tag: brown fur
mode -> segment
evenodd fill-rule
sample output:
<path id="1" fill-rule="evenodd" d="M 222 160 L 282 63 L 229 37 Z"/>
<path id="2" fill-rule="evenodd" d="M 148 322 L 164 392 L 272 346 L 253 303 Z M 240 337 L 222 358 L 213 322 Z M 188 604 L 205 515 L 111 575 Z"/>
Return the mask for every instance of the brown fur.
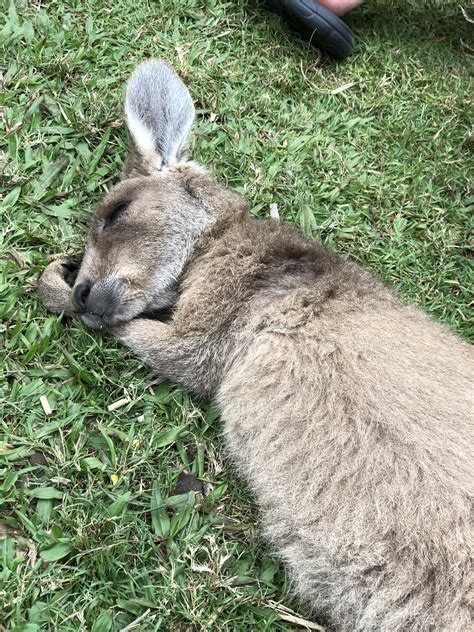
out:
<path id="1" fill-rule="evenodd" d="M 119 298 L 104 316 L 84 308 L 83 319 L 93 326 L 106 326 L 157 372 L 204 397 L 215 397 L 220 409 L 225 437 L 235 463 L 255 494 L 265 534 L 290 569 L 298 593 L 316 613 L 325 615 L 336 631 L 465 631 L 471 626 L 472 534 L 470 523 L 473 455 L 472 390 L 474 360 L 471 347 L 414 307 L 408 306 L 358 265 L 343 260 L 283 223 L 250 219 L 240 198 L 223 188 L 197 166 L 180 158 L 168 165 L 157 141 L 157 163 L 134 139 L 137 145 L 127 163 L 122 182 L 110 193 L 93 218 L 90 237 L 75 287 L 86 279 L 93 283 L 91 304 L 95 306 L 119 286 Z M 39 286 L 48 308 L 69 313 L 77 309 L 58 263 L 47 269 Z M 104 217 L 125 198 L 131 203 L 115 225 L 103 230 Z M 167 324 L 141 316 L 146 311 L 173 305 L 173 318 Z M 134 75 L 129 86 L 129 100 L 133 109 Z M 148 62 L 148 82 L 153 82 L 153 62 Z M 147 63 L 141 66 L 140 82 L 146 74 Z"/>

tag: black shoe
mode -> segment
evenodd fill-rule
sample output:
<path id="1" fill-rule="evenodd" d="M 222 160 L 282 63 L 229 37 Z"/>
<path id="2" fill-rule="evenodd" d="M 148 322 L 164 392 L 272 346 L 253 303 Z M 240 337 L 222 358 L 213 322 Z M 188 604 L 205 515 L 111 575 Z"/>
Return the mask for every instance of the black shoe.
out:
<path id="1" fill-rule="evenodd" d="M 344 59 L 352 53 L 353 45 L 353 35 L 351 30 L 340 18 L 324 7 L 311 0 L 266 0 L 265 4 L 272 11 L 278 14 L 288 22 L 291 27 L 312 43 L 316 47 L 328 53 L 338 59 Z"/>

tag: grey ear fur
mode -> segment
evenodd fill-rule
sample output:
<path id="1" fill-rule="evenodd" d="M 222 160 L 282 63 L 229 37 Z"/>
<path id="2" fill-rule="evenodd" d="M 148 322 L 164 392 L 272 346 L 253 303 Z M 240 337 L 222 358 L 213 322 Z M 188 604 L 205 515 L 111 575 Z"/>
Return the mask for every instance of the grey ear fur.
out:
<path id="1" fill-rule="evenodd" d="M 125 111 L 128 127 L 134 143 L 135 151 L 139 153 L 145 171 L 150 172 L 169 166 L 183 159 L 187 138 L 193 122 L 195 110 L 189 91 L 173 69 L 163 61 L 155 59 L 149 59 L 138 65 L 133 72 L 127 84 L 125 103 Z"/>

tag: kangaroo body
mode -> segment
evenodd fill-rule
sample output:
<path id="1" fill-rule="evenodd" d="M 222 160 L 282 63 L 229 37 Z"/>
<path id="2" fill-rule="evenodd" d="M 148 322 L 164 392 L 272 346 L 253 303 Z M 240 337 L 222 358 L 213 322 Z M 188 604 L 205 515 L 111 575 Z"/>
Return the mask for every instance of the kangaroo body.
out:
<path id="1" fill-rule="evenodd" d="M 81 312 L 86 325 L 105 326 L 156 371 L 205 398 L 215 398 L 219 406 L 226 440 L 238 469 L 255 494 L 264 533 L 289 568 L 298 594 L 317 614 L 324 615 L 334 631 L 458 631 L 472 629 L 472 542 L 471 517 L 473 451 L 472 386 L 474 359 L 471 347 L 414 307 L 407 305 L 361 267 L 338 257 L 281 222 L 255 220 L 247 214 L 244 202 L 174 150 L 173 159 L 165 157 L 168 146 L 181 147 L 190 125 L 181 121 L 175 144 L 155 139 L 147 150 L 137 119 L 148 129 L 156 125 L 149 109 L 138 107 L 161 78 L 172 70 L 156 61 L 143 63 L 129 81 L 127 116 L 134 144 L 120 183 L 97 210 L 74 290 L 67 285 L 60 265 L 52 263 L 39 283 L 44 302 L 52 311 Z M 146 312 L 166 305 L 173 308 L 171 321 L 165 323 L 146 317 Z M 125 199 L 127 206 L 121 219 L 109 222 Z M 188 97 L 179 83 L 181 105 Z"/>

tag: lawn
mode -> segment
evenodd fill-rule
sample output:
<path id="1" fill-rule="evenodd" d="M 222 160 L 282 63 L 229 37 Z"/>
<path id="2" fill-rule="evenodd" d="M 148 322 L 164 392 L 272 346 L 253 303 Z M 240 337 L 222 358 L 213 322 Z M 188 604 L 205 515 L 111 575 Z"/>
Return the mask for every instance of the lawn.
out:
<path id="1" fill-rule="evenodd" d="M 268 217 L 270 203 L 277 203 L 281 218 L 366 266 L 406 297 L 466 337 L 474 335 L 468 312 L 472 253 L 468 248 L 474 198 L 469 179 L 473 171 L 469 70 L 473 49 L 469 25 L 457 1 L 372 1 L 346 18 L 358 38 L 354 57 L 338 65 L 297 39 L 278 18 L 250 0 L 77 1 L 26 0 L 6 5 L 1 35 L 3 73 L 1 150 L 2 252 L 0 263 L 1 366 L 0 405 L 0 630 L 31 632 L 46 630 L 300 630 L 284 610 L 315 621 L 292 597 L 289 578 L 259 537 L 258 520 L 250 495 L 227 461 L 215 409 L 191 399 L 181 388 L 158 382 L 119 344 L 45 312 L 34 290 L 34 282 L 53 254 L 81 252 L 90 211 L 116 179 L 126 153 L 127 139 L 122 116 L 123 83 L 136 63 L 151 55 L 170 60 L 188 85 L 198 108 L 192 155 L 249 199 L 252 214 Z M 107 406 L 125 397 L 131 402 L 111 412 Z M 53 412 L 46 415 L 39 397 L 46 396 Z M 185 492 L 190 480 L 196 489 Z"/>

